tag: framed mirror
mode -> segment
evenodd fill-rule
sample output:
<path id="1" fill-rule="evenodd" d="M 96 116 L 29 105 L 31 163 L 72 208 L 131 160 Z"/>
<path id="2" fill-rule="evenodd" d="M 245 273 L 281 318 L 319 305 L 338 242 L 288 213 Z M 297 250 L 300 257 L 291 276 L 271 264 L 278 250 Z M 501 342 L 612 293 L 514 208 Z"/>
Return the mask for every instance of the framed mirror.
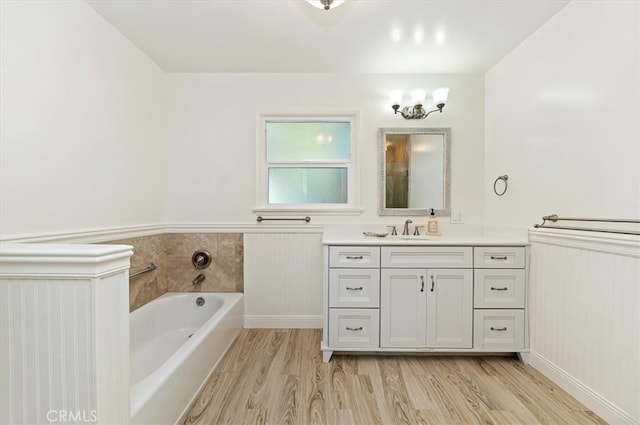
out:
<path id="1" fill-rule="evenodd" d="M 427 216 L 432 207 L 438 216 L 450 216 L 450 128 L 379 128 L 379 215 Z"/>

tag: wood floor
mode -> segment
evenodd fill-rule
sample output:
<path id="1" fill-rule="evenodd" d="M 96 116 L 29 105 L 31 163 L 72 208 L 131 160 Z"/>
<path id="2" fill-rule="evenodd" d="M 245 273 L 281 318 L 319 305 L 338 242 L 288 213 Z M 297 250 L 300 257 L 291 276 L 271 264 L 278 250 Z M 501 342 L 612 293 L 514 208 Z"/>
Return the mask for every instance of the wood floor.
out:
<path id="1" fill-rule="evenodd" d="M 360 424 L 364 425 L 387 424 L 605 424 L 602 420 L 535 370 L 510 357 L 345 356 L 335 355 L 329 363 L 323 363 L 320 348 L 321 330 L 267 329 L 248 329 L 243 331 L 211 377 L 204 390 L 185 417 L 184 424 Z"/>

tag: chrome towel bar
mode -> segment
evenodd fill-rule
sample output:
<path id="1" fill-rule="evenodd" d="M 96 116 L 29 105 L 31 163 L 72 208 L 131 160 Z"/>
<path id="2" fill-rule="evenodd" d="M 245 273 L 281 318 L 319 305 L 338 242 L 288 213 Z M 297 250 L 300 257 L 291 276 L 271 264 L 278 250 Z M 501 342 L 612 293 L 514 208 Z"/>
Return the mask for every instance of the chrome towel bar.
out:
<path id="1" fill-rule="evenodd" d="M 308 224 L 311 220 L 312 219 L 308 216 L 300 218 L 287 217 L 277 218 L 258 216 L 256 219 L 259 223 L 263 221 L 268 221 L 266 220 L 275 221 L 304 221 Z"/>
<path id="2" fill-rule="evenodd" d="M 137 277 L 141 275 L 152 271 L 156 269 L 157 267 L 153 262 L 148 264 L 146 268 L 139 271 L 133 273 L 128 276 L 130 280 Z"/>
<path id="3" fill-rule="evenodd" d="M 631 223 L 640 224 L 640 220 L 632 219 L 616 219 L 594 218 L 582 218 L 560 217 L 556 214 L 541 217 L 543 218 L 543 224 L 534 224 L 534 228 L 546 228 L 568 230 L 588 231 L 632 235 L 640 235 L 640 231 L 629 230 L 625 229 L 604 229 L 580 227 L 559 226 L 549 225 L 545 223 L 548 221 L 555 223 L 559 221 L 574 221 L 591 222 L 614 223 Z"/>

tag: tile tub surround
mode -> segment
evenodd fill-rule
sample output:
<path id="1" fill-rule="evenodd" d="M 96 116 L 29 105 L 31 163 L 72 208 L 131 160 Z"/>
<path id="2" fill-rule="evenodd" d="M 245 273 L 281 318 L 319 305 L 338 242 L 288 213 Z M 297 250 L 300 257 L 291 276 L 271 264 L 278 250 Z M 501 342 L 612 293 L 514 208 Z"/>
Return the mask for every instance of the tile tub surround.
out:
<path id="1" fill-rule="evenodd" d="M 144 269 L 151 261 L 158 267 L 155 271 L 144 274 L 130 281 L 129 293 L 130 311 L 134 310 L 167 292 L 189 292 L 193 291 L 210 292 L 244 292 L 243 276 L 244 272 L 244 252 L 243 235 L 239 233 L 171 233 L 129 238 L 108 242 L 114 244 L 125 244 L 134 246 L 134 253 L 131 259 L 130 273 Z M 196 270 L 191 261 L 192 254 L 199 249 L 208 250 L 212 256 L 212 264 L 206 269 Z M 197 288 L 192 285 L 193 279 L 200 273 L 205 274 L 205 279 Z"/>
<path id="2" fill-rule="evenodd" d="M 152 261 L 157 267 L 156 270 L 142 275 L 129 281 L 129 300 L 130 312 L 149 302 L 167 292 L 167 275 L 166 277 L 167 264 L 165 242 L 165 235 L 161 234 L 123 239 L 107 242 L 111 244 L 123 244 L 130 245 L 134 247 L 129 273 L 131 274 L 143 269 Z"/>
<path id="3" fill-rule="evenodd" d="M 211 234 L 205 233 L 183 234 L 165 234 L 165 241 L 168 266 L 167 275 L 168 291 L 173 292 L 193 291 L 212 292 L 243 292 L 244 287 L 243 282 L 243 234 L 229 233 Z M 191 261 L 193 253 L 200 249 L 208 250 L 212 257 L 212 264 L 206 269 L 196 270 Z M 192 283 L 196 276 L 201 273 L 205 275 L 205 280 L 196 288 Z"/>

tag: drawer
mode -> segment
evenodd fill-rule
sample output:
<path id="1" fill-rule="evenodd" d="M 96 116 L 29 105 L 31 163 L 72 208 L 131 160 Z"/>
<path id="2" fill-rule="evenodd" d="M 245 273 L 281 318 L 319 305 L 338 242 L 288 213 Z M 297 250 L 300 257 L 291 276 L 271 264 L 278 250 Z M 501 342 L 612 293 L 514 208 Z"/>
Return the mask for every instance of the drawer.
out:
<path id="1" fill-rule="evenodd" d="M 379 346 L 379 309 L 329 309 L 329 346 L 334 347 L 357 348 L 375 348 Z"/>
<path id="2" fill-rule="evenodd" d="M 381 257 L 382 267 L 433 268 L 469 268 L 473 267 L 473 250 L 471 247 L 443 246 L 437 247 L 381 247 Z"/>
<path id="3" fill-rule="evenodd" d="M 358 246 L 330 246 L 329 251 L 329 267 L 347 267 L 352 268 L 356 267 L 361 268 L 378 268 L 380 264 L 380 247 Z"/>
<path id="4" fill-rule="evenodd" d="M 474 310 L 474 348 L 487 349 L 520 349 L 524 348 L 524 310 Z"/>
<path id="5" fill-rule="evenodd" d="M 345 269 L 335 268 L 329 270 L 329 301 L 330 307 L 353 308 L 379 307 L 380 287 L 380 269 Z"/>
<path id="6" fill-rule="evenodd" d="M 474 308 L 505 308 L 516 309 L 525 307 L 525 270 L 521 269 L 474 269 Z"/>
<path id="7" fill-rule="evenodd" d="M 474 268 L 525 268 L 525 247 L 474 247 Z"/>

